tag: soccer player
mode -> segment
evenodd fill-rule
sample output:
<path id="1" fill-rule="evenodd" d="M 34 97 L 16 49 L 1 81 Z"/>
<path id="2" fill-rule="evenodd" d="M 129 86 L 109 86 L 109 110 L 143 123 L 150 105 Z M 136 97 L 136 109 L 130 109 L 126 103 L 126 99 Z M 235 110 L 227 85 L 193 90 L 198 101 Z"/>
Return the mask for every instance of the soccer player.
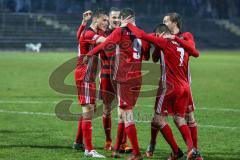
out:
<path id="1" fill-rule="evenodd" d="M 111 68 L 112 66 L 110 61 L 114 59 L 114 53 L 113 51 L 112 55 L 106 56 L 105 54 L 101 54 L 101 60 L 102 64 L 100 74 L 100 87 L 99 98 L 104 101 L 103 102 L 103 114 L 102 118 L 103 126 L 105 133 L 106 140 L 105 143 L 104 149 L 107 150 L 112 150 L 111 128 L 111 117 L 112 103 L 115 97 L 115 91 L 110 79 L 111 75 Z M 106 32 L 106 35 L 110 35 L 113 31 L 116 28 L 120 26 L 120 20 L 119 16 L 120 14 L 120 10 L 116 8 L 111 8 L 109 12 L 109 26 Z"/>
<path id="2" fill-rule="evenodd" d="M 181 28 L 182 22 L 180 15 L 177 13 L 169 13 L 164 16 L 163 23 L 167 25 L 172 34 L 173 34 L 180 38 L 179 42 L 183 48 L 187 50 L 189 46 L 193 46 L 195 49 L 195 42 L 193 36 L 190 32 L 181 32 Z M 191 91 L 190 89 L 190 94 L 186 117 L 187 124 L 191 132 L 191 135 L 194 146 L 197 150 L 197 160 L 201 160 L 203 159 L 198 149 L 198 132 L 196 120 L 195 120 L 193 112 L 195 107 L 194 104 Z M 152 157 L 153 155 L 154 150 L 156 142 L 156 139 L 159 129 L 152 121 L 151 126 L 151 139 L 150 144 L 147 149 L 146 154 L 148 157 Z M 189 83 L 191 83 L 190 68 L 189 66 L 188 71 L 188 77 Z"/>
<path id="3" fill-rule="evenodd" d="M 158 126 L 165 139 L 171 147 L 173 152 L 168 159 L 173 160 L 181 158 L 183 154 L 176 142 L 173 136 L 171 129 L 166 120 L 166 116 L 169 114 L 173 114 L 175 123 L 179 130 L 187 146 L 187 159 L 195 159 L 196 153 L 196 149 L 194 148 L 189 128 L 186 123 L 185 118 L 185 114 L 186 112 L 190 94 L 190 88 L 187 77 L 188 69 L 188 61 L 190 56 L 198 57 L 199 55 L 198 51 L 193 47 L 189 48 L 190 52 L 188 52 L 181 47 L 179 43 L 179 38 L 171 33 L 167 26 L 163 24 L 158 25 L 156 29 L 156 37 L 148 34 L 141 30 L 131 24 L 128 24 L 128 28 L 138 37 L 148 41 L 159 47 L 163 51 L 160 52 L 162 63 L 162 75 L 159 83 L 159 87 L 155 105 L 155 110 L 154 121 Z M 162 38 L 162 36 L 168 37 L 168 39 Z"/>
<path id="4" fill-rule="evenodd" d="M 140 152 L 137 136 L 137 132 L 134 121 L 133 116 L 133 109 L 135 105 L 140 92 L 142 78 L 141 75 L 141 63 L 143 58 L 143 54 L 149 52 L 149 47 L 148 43 L 137 38 L 135 36 L 128 28 L 124 27 L 120 27 L 115 29 L 108 37 L 105 42 L 96 47 L 88 53 L 90 57 L 102 49 L 105 49 L 106 55 L 108 55 L 109 46 L 114 46 L 115 52 L 115 58 L 113 71 L 112 78 L 112 83 L 114 83 L 116 87 L 119 108 L 118 109 L 118 119 L 119 117 L 117 136 L 113 154 L 112 157 L 119 158 L 118 153 L 122 138 L 124 129 L 131 143 L 132 147 L 132 155 L 127 160 L 138 160 L 142 159 Z M 134 10 L 126 8 L 121 11 L 120 16 L 122 20 L 129 16 L 135 17 Z"/>
<path id="5" fill-rule="evenodd" d="M 82 116 L 80 116 L 79 121 L 77 135 L 76 133 L 76 138 L 74 143 L 72 147 L 73 149 L 80 150 L 84 151 L 83 136 L 82 127 Z M 81 34 L 84 30 L 88 21 L 91 19 L 92 15 L 92 11 L 90 10 L 84 12 L 82 18 L 83 18 L 81 24 L 78 29 L 77 34 L 77 39 L 79 42 Z M 80 50 L 80 47 L 79 48 Z"/>
<path id="6" fill-rule="evenodd" d="M 92 22 L 89 28 L 85 29 L 78 38 L 79 44 L 79 57 L 77 65 L 75 72 L 75 79 L 77 87 L 79 104 L 82 106 L 82 113 L 83 111 L 82 117 L 79 121 L 79 128 L 81 127 L 82 132 L 85 146 L 85 150 L 84 154 L 86 157 L 105 158 L 105 157 L 94 150 L 92 143 L 92 119 L 94 114 L 95 106 L 96 85 L 95 81 L 97 68 L 98 64 L 98 57 L 91 57 L 86 65 L 83 60 L 84 56 L 93 48 L 98 44 L 104 41 L 105 39 L 102 35 L 97 34 L 98 30 L 106 31 L 108 24 L 108 17 L 104 10 L 98 9 L 93 13 L 92 18 Z"/>
<path id="7" fill-rule="evenodd" d="M 112 83 L 110 78 L 111 76 L 111 67 L 113 67 L 114 66 L 110 64 L 113 64 L 114 58 L 115 51 L 111 52 L 113 53 L 108 53 L 108 56 L 104 55 L 106 54 L 101 54 L 101 62 L 102 62 L 100 78 L 100 94 L 99 98 L 103 100 L 103 114 L 102 118 L 103 126 L 105 132 L 106 140 L 104 148 L 106 150 L 112 150 L 111 128 L 111 116 L 112 104 L 114 99 L 116 95 L 113 84 Z M 120 21 L 120 10 L 117 8 L 112 7 L 109 12 L 109 26 L 106 32 L 106 36 L 110 35 L 116 28 L 120 27 L 121 22 Z M 131 152 L 131 148 L 128 146 L 127 141 L 126 133 L 124 131 L 123 135 L 124 134 L 122 138 L 122 142 L 120 146 L 120 152 L 127 153 Z"/>

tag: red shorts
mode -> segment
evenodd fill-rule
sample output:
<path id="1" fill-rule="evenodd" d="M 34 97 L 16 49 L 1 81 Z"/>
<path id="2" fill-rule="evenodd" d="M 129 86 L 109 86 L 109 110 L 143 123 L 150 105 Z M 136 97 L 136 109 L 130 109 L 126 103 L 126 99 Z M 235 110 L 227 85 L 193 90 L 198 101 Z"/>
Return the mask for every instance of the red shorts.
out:
<path id="1" fill-rule="evenodd" d="M 95 104 L 96 98 L 96 83 L 94 82 L 87 82 L 76 80 L 77 89 L 78 93 L 78 101 L 80 105 L 93 104 Z"/>
<path id="2" fill-rule="evenodd" d="M 188 85 L 185 86 L 187 87 L 177 88 L 168 89 L 160 87 L 159 86 L 158 93 L 156 98 L 155 107 L 155 111 L 157 114 L 168 115 L 179 115 L 177 116 L 185 117 L 185 115 L 189 101 L 190 93 L 190 89 Z"/>
<path id="3" fill-rule="evenodd" d="M 101 78 L 100 81 L 99 99 L 102 100 L 103 100 L 103 104 L 110 104 L 112 103 L 114 99 L 116 94 L 115 89 L 116 91 L 116 88 L 113 83 L 111 79 L 109 78 Z"/>
<path id="4" fill-rule="evenodd" d="M 191 89 L 190 88 L 189 102 L 188 104 L 186 113 L 189 113 L 194 111 L 195 109 L 195 105 L 193 100 L 192 93 Z"/>
<path id="5" fill-rule="evenodd" d="M 118 106 L 122 109 L 126 110 L 133 109 L 137 101 L 138 97 L 140 93 L 141 87 L 141 79 L 136 79 L 133 81 L 129 81 L 121 83 L 116 83 L 117 92 Z"/>

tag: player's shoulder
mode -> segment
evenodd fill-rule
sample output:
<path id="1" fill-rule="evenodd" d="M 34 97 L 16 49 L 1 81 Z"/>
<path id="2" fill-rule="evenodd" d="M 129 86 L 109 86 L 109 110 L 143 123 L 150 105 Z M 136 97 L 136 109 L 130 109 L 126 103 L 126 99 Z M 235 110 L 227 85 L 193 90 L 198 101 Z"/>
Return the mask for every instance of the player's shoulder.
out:
<path id="1" fill-rule="evenodd" d="M 180 35 L 184 38 L 193 38 L 193 34 L 190 32 L 184 32 Z"/>
<path id="2" fill-rule="evenodd" d="M 83 33 L 84 36 L 91 36 L 97 34 L 91 27 L 89 27 L 85 29 Z"/>

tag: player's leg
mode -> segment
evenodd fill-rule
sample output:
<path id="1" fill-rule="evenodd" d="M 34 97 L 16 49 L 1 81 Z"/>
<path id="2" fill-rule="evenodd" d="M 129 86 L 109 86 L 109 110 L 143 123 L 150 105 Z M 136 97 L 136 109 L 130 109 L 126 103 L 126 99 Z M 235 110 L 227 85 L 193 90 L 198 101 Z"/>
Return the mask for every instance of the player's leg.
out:
<path id="1" fill-rule="evenodd" d="M 129 81 L 126 83 L 118 83 L 117 86 L 117 93 L 119 109 L 120 114 L 124 122 L 125 132 L 131 144 L 132 148 L 132 156 L 128 157 L 129 160 L 135 159 L 138 160 L 142 159 L 140 152 L 137 135 L 137 132 L 133 116 L 133 109 L 135 105 L 140 92 L 141 80 L 142 79 L 136 79 L 133 81 Z"/>
<path id="2" fill-rule="evenodd" d="M 159 127 L 160 131 L 162 134 L 164 138 L 170 146 L 172 150 L 172 152 L 168 158 L 168 160 L 173 160 L 183 157 L 183 153 L 176 142 L 176 141 L 172 132 L 172 130 L 168 123 L 166 119 L 166 115 L 162 114 L 156 114 L 155 112 L 154 119 L 154 123 Z"/>
<path id="3" fill-rule="evenodd" d="M 196 121 L 194 116 L 194 112 L 192 111 L 188 113 L 187 112 L 185 118 L 187 122 L 187 124 L 190 130 L 192 138 L 194 148 L 196 149 L 196 153 L 195 157 L 197 157 L 194 159 L 199 160 L 203 160 L 203 158 L 199 150 L 198 145 L 198 129 Z"/>
<path id="4" fill-rule="evenodd" d="M 83 135 L 82 128 L 82 116 L 80 116 L 78 122 L 78 128 L 76 136 L 75 141 L 73 144 L 72 148 L 77 150 L 81 150 L 84 151 Z M 78 93 L 78 101 L 80 106 L 81 104 L 81 97 L 80 95 L 81 91 L 81 87 L 82 81 L 79 81 L 75 75 L 75 80 Z M 77 72 L 77 68 L 75 71 L 75 74 L 77 74 L 78 70 Z"/>
<path id="5" fill-rule="evenodd" d="M 111 131 L 111 111 L 112 107 L 111 104 L 114 98 L 114 92 L 110 78 L 101 78 L 100 83 L 100 99 L 104 100 L 103 101 L 103 110 L 102 121 L 105 134 L 106 139 L 104 149 L 107 150 L 112 150 L 112 146 Z"/>
<path id="6" fill-rule="evenodd" d="M 124 122 L 125 130 L 126 134 L 129 139 L 132 146 L 132 156 L 131 156 L 127 159 L 131 160 L 134 159 L 138 160 L 142 159 L 142 157 L 140 151 L 137 135 L 137 131 L 134 120 L 133 115 L 133 110 L 131 109 L 121 109 L 120 107 L 120 112 L 122 116 Z"/>
<path id="7" fill-rule="evenodd" d="M 190 130 L 186 123 L 185 116 L 187 108 L 189 95 L 189 89 L 188 87 L 184 87 L 184 88 L 177 89 L 174 94 L 175 94 L 175 100 L 173 106 L 174 120 L 175 124 L 180 132 L 187 146 L 187 159 L 191 159 L 193 154 L 193 152 L 195 152 L 192 139 Z"/>
<path id="8" fill-rule="evenodd" d="M 85 151 L 84 150 L 83 135 L 82 128 L 82 121 L 83 119 L 81 115 L 78 122 L 78 128 L 76 136 L 75 141 L 72 147 L 73 149 Z"/>
<path id="9" fill-rule="evenodd" d="M 145 153 L 148 158 L 151 158 L 152 157 L 155 150 L 156 141 L 158 133 L 160 129 L 158 124 L 154 121 L 154 116 L 151 123 L 151 137 L 150 142 L 147 148 L 146 153 Z M 159 87 L 158 92 L 155 103 L 155 110 L 156 108 L 156 107 L 159 101 L 163 90 Z"/>
<path id="10" fill-rule="evenodd" d="M 114 152 L 112 154 L 112 158 L 120 158 L 119 151 L 120 153 L 120 144 L 121 146 L 123 136 L 125 131 L 123 130 L 125 130 L 124 127 L 125 129 L 124 122 L 122 116 L 122 115 L 119 108 L 118 109 L 118 125 L 116 139 L 114 147 Z"/>
<path id="11" fill-rule="evenodd" d="M 82 82 L 80 83 L 79 94 L 79 103 L 81 104 L 82 108 L 82 130 L 85 147 L 85 150 L 84 155 L 87 157 L 104 158 L 104 156 L 96 152 L 93 147 L 92 140 L 92 121 L 94 114 L 95 107 L 96 85 L 95 83 Z"/>

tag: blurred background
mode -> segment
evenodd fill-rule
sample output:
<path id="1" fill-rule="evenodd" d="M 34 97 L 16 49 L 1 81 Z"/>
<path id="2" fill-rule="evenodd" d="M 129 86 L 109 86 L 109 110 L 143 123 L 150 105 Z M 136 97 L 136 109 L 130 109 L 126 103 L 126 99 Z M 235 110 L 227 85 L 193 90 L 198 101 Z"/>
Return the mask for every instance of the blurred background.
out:
<path id="1" fill-rule="evenodd" d="M 197 48 L 202 49 L 231 49 L 235 50 L 240 48 L 240 0 L 0 0 L 0 50 L 26 50 L 26 44 L 41 44 L 42 50 L 65 50 L 77 51 L 76 31 L 81 22 L 82 14 L 85 10 L 99 8 L 103 8 L 107 10 L 111 7 L 117 7 L 121 9 L 125 7 L 129 7 L 135 10 L 137 17 L 137 25 L 150 33 L 156 25 L 161 22 L 164 15 L 169 12 L 177 12 L 181 14 L 183 18 L 183 31 L 189 31 L 193 33 L 197 44 Z"/>

